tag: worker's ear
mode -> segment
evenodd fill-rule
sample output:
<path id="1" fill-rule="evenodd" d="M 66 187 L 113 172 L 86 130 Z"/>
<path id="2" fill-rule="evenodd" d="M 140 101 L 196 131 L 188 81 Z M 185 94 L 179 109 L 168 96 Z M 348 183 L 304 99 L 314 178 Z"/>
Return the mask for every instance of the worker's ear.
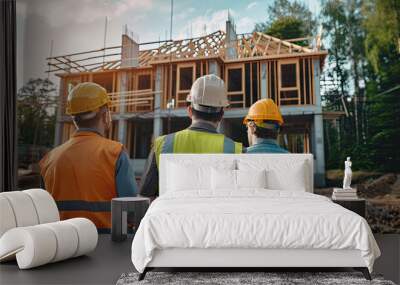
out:
<path id="1" fill-rule="evenodd" d="M 187 108 L 187 112 L 190 119 L 192 119 L 193 114 L 192 111 L 192 107 L 189 105 Z"/>
<path id="2" fill-rule="evenodd" d="M 107 131 L 111 128 L 112 122 L 111 111 L 107 108 L 105 112 L 104 112 L 102 117 L 103 121 L 104 124 Z"/>
<path id="3" fill-rule="evenodd" d="M 252 146 L 253 144 L 253 139 L 255 135 L 256 126 L 255 126 L 254 122 L 250 122 L 248 123 L 247 124 L 247 134 L 249 146 Z"/>
<path id="4" fill-rule="evenodd" d="M 254 135 L 256 128 L 256 126 L 254 122 L 250 122 L 247 124 L 248 132 L 252 135 Z"/>

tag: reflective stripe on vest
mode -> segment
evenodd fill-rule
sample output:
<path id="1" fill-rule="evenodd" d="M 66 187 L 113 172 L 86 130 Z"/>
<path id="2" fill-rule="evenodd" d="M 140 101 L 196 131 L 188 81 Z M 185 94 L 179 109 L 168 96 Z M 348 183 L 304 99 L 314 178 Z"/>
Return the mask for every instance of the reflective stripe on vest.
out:
<path id="1" fill-rule="evenodd" d="M 161 153 L 173 153 L 173 148 L 175 136 L 175 133 L 171 133 L 171 134 L 166 135 L 162 148 Z"/>

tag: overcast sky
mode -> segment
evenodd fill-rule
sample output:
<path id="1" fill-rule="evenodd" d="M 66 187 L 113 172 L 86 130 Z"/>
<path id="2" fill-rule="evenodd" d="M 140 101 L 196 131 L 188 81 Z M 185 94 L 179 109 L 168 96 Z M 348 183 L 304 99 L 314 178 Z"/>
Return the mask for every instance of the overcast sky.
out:
<path id="1" fill-rule="evenodd" d="M 108 17 L 107 46 L 121 45 L 122 27 L 126 24 L 138 37 L 140 42 L 163 40 L 169 36 L 171 0 L 17 0 L 17 38 L 18 88 L 30 78 L 47 77 L 45 72 L 47 68 L 45 58 L 50 55 L 51 40 L 53 43 L 53 55 L 57 55 L 102 48 L 104 43 L 105 18 Z M 225 22 L 229 11 L 235 21 L 237 33 L 251 32 L 255 24 L 266 20 L 268 16 L 267 6 L 274 0 L 261 1 L 199 0 L 174 0 L 173 39 L 201 36 L 205 32 L 209 33 L 218 30 L 225 30 Z M 303 0 L 313 13 L 318 13 L 320 8 L 318 0 Z M 58 79 L 51 77 L 54 82 L 58 85 Z"/>

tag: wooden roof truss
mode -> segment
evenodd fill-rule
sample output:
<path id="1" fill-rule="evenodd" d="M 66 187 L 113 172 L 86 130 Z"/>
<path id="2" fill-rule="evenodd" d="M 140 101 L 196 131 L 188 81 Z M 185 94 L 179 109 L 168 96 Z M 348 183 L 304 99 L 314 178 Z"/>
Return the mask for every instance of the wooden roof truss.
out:
<path id="1" fill-rule="evenodd" d="M 238 58 L 244 58 L 251 57 L 275 55 L 298 54 L 310 53 L 312 50 L 306 47 L 300 46 L 291 42 L 279 39 L 259 32 L 254 32 L 251 36 L 244 35 L 238 38 L 237 47 L 237 54 Z"/>
<path id="2" fill-rule="evenodd" d="M 157 48 L 142 50 L 139 53 L 139 67 L 148 67 L 158 62 L 163 62 L 182 59 L 192 59 L 208 57 L 219 57 L 225 61 L 225 51 L 226 47 L 225 38 L 225 33 L 222 31 L 217 31 L 202 37 L 174 41 L 152 42 L 162 44 Z M 113 70 L 121 68 L 121 52 L 122 46 L 115 46 L 97 50 L 47 58 L 49 68 L 48 72 L 60 72 L 73 73 L 92 72 L 109 70 Z M 239 35 L 233 45 L 236 49 L 237 58 L 240 59 L 254 57 L 264 57 L 291 54 L 303 54 L 315 51 L 307 47 L 300 46 L 292 43 L 292 40 L 282 40 L 259 32 L 255 32 L 251 34 L 243 34 Z M 142 45 L 149 44 L 144 42 Z"/>
<path id="3" fill-rule="evenodd" d="M 223 57 L 224 53 L 224 45 L 225 33 L 221 31 L 218 31 L 203 37 L 189 39 L 170 42 L 165 43 L 157 49 L 157 53 L 152 60 L 152 62 L 162 61 L 170 59 L 178 59 L 202 57 L 220 56 Z"/>

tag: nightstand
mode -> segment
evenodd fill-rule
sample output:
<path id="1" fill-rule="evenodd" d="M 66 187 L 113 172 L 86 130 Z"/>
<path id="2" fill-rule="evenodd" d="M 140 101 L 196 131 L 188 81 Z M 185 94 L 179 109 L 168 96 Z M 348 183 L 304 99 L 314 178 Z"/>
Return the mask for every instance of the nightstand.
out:
<path id="1" fill-rule="evenodd" d="M 139 225 L 141 220 L 144 216 L 150 204 L 150 199 L 145 197 L 122 197 L 120 198 L 113 198 L 111 202 L 111 216 L 112 222 L 111 235 L 112 241 L 124 241 L 127 237 L 127 233 L 128 213 L 133 213 L 134 217 L 134 223 L 136 230 Z"/>
<path id="2" fill-rule="evenodd" d="M 345 208 L 354 212 L 364 218 L 366 217 L 366 201 L 365 199 L 339 200 L 334 200 L 332 199 L 333 202 L 338 204 Z"/>

